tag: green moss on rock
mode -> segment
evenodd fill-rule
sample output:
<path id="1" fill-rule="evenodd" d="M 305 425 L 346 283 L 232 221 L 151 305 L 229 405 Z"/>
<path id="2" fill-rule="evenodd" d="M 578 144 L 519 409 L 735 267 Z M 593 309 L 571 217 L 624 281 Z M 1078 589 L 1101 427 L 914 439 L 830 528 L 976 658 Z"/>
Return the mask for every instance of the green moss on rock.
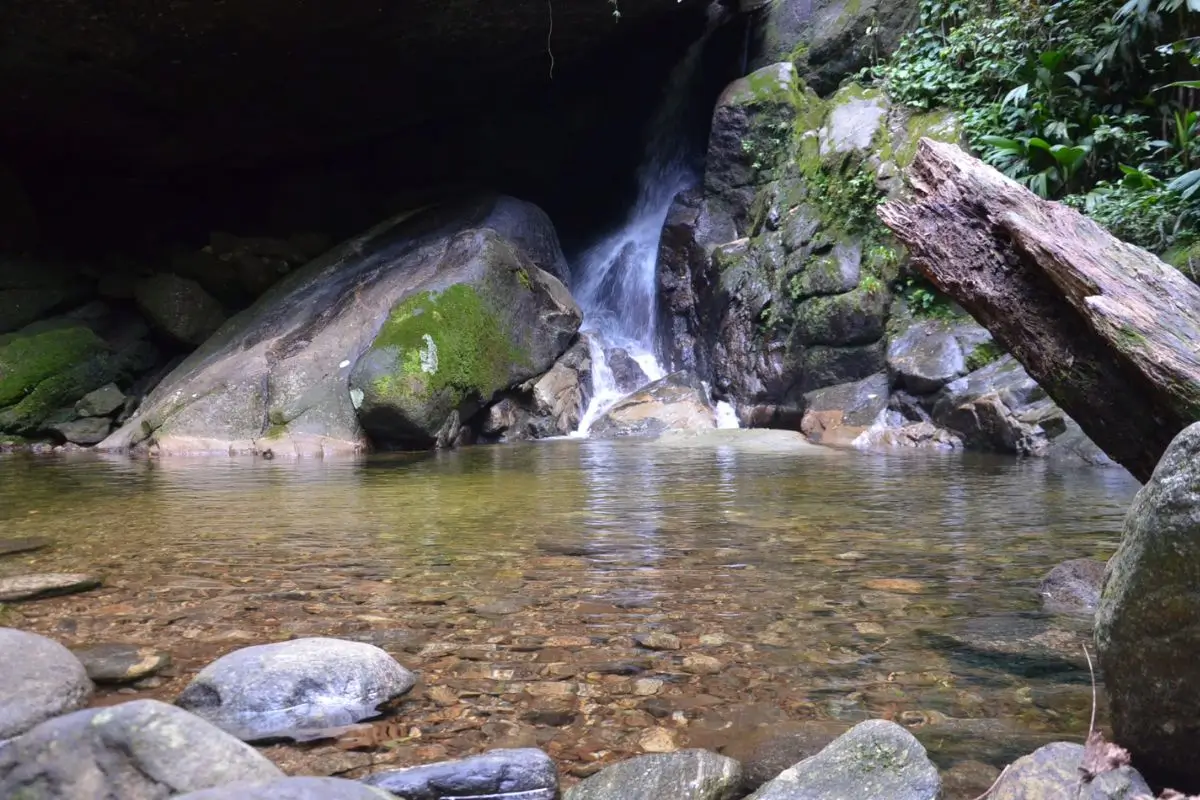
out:
<path id="1" fill-rule="evenodd" d="M 372 350 L 396 350 L 396 372 L 376 378 L 374 388 L 379 395 L 401 401 L 422 401 L 444 390 L 448 391 L 455 406 L 471 395 L 486 398 L 506 387 L 511 365 L 528 363 L 528 355 L 521 352 L 504 330 L 499 318 L 487 305 L 474 287 L 466 284 L 456 284 L 439 293 L 423 292 L 406 299 L 395 307 L 372 345 Z"/>
<path id="2" fill-rule="evenodd" d="M 28 336 L 19 336 L 0 348 L 0 407 L 13 405 L 34 392 L 42 382 L 100 353 L 108 351 L 107 345 L 89 329 L 82 327 L 70 327 Z"/>

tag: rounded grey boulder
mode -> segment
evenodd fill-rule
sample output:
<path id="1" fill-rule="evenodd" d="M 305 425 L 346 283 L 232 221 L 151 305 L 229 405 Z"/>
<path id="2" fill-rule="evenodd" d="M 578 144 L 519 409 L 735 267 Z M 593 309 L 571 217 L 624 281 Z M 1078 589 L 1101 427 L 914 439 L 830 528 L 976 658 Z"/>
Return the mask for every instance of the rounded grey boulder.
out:
<path id="1" fill-rule="evenodd" d="M 385 789 L 393 795 L 411 800 L 427 800 L 485 798 L 492 800 L 554 800 L 558 793 L 558 777 L 555 765 L 545 753 L 535 748 L 498 749 L 475 757 L 377 773 L 366 779 L 367 784 Z"/>
<path id="2" fill-rule="evenodd" d="M 939 775 L 920 743 L 906 730 L 897 724 L 883 720 L 871 720 L 857 725 L 818 753 L 786 770 L 752 795 L 748 800 L 825 800 L 832 797 L 883 798 L 890 800 L 936 800 L 941 788 Z"/>
<path id="3" fill-rule="evenodd" d="M 613 765 L 584 780 L 566 793 L 564 800 L 662 800 L 667 797 L 676 800 L 730 800 L 738 795 L 742 779 L 742 767 L 737 761 L 708 751 L 695 749 L 636 757 Z"/>
<path id="4" fill-rule="evenodd" d="M 47 719 L 76 710 L 86 704 L 94 689 L 81 662 L 64 646 L 43 636 L 8 628 L 0 628 L 0 708 L 0 741 L 21 734 Z"/>
<path id="5" fill-rule="evenodd" d="M 194 792 L 180 796 L 175 800 L 396 800 L 393 795 L 355 781 L 329 777 L 289 777 L 262 783 L 239 782 Z"/>
<path id="6" fill-rule="evenodd" d="M 75 800 L 98 797 L 126 800 L 155 800 L 237 781 L 265 782 L 283 775 L 269 760 L 248 746 L 193 715 L 163 702 L 145 699 L 105 708 L 84 710 L 46 721 L 0 749 L 0 797 L 28 800 Z"/>
<path id="7" fill-rule="evenodd" d="M 1084 756 L 1084 746 L 1072 743 L 1054 742 L 1012 763 L 988 796 L 989 800 L 1056 800 L 1068 797 L 1084 800 L 1132 800 L 1140 796 L 1151 797 L 1153 793 L 1137 770 L 1127 766 L 1102 774 L 1081 788 L 1079 768 Z"/>
<path id="8" fill-rule="evenodd" d="M 1053 568 L 1044 578 L 1039 589 L 1044 609 L 1051 612 L 1064 613 L 1093 613 L 1098 605 L 1103 584 L 1106 563 L 1096 559 L 1079 558 L 1066 561 Z"/>
<path id="9" fill-rule="evenodd" d="M 372 645 L 329 638 L 308 638 L 244 648 L 226 655 L 204 668 L 182 692 L 176 703 L 239 738 L 249 741 L 286 737 L 301 740 L 313 738 L 320 729 L 350 724 L 375 715 L 380 705 L 411 690 L 416 677 L 384 651 Z"/>

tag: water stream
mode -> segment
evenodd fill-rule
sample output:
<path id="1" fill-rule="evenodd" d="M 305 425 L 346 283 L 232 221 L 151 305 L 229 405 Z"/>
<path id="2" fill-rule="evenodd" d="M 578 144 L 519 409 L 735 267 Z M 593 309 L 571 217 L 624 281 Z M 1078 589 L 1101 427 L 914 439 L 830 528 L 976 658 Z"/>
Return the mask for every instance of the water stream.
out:
<path id="1" fill-rule="evenodd" d="M 700 180 L 693 153 L 686 152 L 687 133 L 680 128 L 689 122 L 686 107 L 694 92 L 708 33 L 692 45 L 669 77 L 662 103 L 650 123 L 645 151 L 637 175 L 637 198 L 624 224 L 583 253 L 576 269 L 581 278 L 573 291 L 585 315 L 584 331 L 588 338 L 592 361 L 593 395 L 576 434 L 585 436 L 592 423 L 623 396 L 608 365 L 606 351 L 614 347 L 626 350 L 653 382 L 665 374 L 657 358 L 657 257 L 662 228 L 675 195 Z"/>
<path id="2" fill-rule="evenodd" d="M 327 635 L 376 642 L 422 676 L 422 684 L 395 713 L 419 738 L 386 753 L 344 753 L 328 745 L 268 748 L 289 770 L 345 769 L 375 761 L 417 763 L 508 746 L 541 746 L 551 753 L 569 779 L 642 752 L 642 738 L 662 728 L 678 746 L 720 748 L 761 736 L 842 726 L 881 715 L 910 727 L 944 769 L 963 763 L 1001 765 L 1051 739 L 1082 740 L 1092 699 L 1085 667 L 1019 651 L 1029 625 L 1076 630 L 1086 642 L 1086 626 L 1039 614 L 1038 581 L 1058 561 L 1111 555 L 1136 483 L 1121 470 L 1057 468 L 1042 461 L 931 453 L 778 452 L 737 443 L 759 432 L 731 430 L 729 440 L 710 445 L 570 440 L 347 460 L 292 462 L 239 459 L 138 459 L 96 457 L 0 457 L 0 529 L 5 537 L 47 536 L 56 542 L 50 550 L 0 559 L 0 576 L 47 571 L 98 573 L 106 583 L 94 592 L 4 607 L 0 624 L 41 632 L 71 646 L 122 641 L 162 647 L 175 659 L 164 684 L 128 695 L 104 688 L 95 702 L 103 705 L 139 696 L 172 700 L 203 665 L 237 647 L 295 636 Z M 651 630 L 678 636 L 679 650 L 649 650 L 633 638 Z"/>

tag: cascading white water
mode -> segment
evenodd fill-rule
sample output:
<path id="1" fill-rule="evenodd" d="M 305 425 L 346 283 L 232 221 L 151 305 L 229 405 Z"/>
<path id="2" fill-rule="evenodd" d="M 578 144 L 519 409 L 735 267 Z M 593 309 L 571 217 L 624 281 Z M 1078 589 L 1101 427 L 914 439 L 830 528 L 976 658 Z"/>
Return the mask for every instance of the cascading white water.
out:
<path id="1" fill-rule="evenodd" d="M 574 291 L 585 316 L 583 331 L 587 335 L 592 363 L 593 395 L 575 435 L 585 436 L 593 422 L 623 396 L 607 363 L 605 351 L 615 347 L 625 349 L 652 381 L 665 374 L 657 358 L 657 260 L 660 234 L 675 195 L 698 182 L 698 173 L 688 162 L 681 125 L 686 123 L 685 107 L 699 69 L 707 33 L 691 46 L 669 77 L 663 103 L 651 122 L 645 153 L 637 173 L 638 198 L 624 225 L 582 254 L 576 274 L 582 276 Z"/>

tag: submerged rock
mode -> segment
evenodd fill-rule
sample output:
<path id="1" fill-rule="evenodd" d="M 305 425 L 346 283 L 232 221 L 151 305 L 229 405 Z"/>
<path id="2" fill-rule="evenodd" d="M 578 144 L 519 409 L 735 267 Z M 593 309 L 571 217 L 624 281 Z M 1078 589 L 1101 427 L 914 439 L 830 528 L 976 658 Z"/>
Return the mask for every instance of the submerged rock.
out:
<path id="1" fill-rule="evenodd" d="M 491 800 L 555 800 L 558 794 L 558 774 L 553 762 L 543 751 L 533 748 L 494 750 L 484 754 L 463 759 L 376 773 L 365 780 L 366 784 L 387 790 L 393 795 L 411 800 L 470 800 L 476 798 Z"/>
<path id="2" fill-rule="evenodd" d="M 1095 637 L 1107 692 L 1110 699 L 1115 741 L 1130 750 L 1134 763 L 1154 782 L 1191 788 L 1200 785 L 1200 764 L 1195 755 L 1200 733 L 1200 637 L 1200 568 L 1200 426 L 1197 422 L 1180 433 L 1165 452 L 1148 483 L 1137 493 L 1127 516 L 1121 544 L 1107 566 L 1107 578 L 1096 617 Z"/>
<path id="3" fill-rule="evenodd" d="M 51 540 L 41 537 L 23 537 L 25 538 L 0 539 L 0 556 L 11 555 L 26 552 L 36 551 L 47 547 L 52 544 Z"/>
<path id="4" fill-rule="evenodd" d="M 100 797 L 128 800 L 158 800 L 237 781 L 266 781 L 282 777 L 281 771 L 255 750 L 190 713 L 149 698 L 104 708 L 79 711 L 44 722 L 0 749 L 0 797 L 34 800 L 77 800 Z"/>
<path id="5" fill-rule="evenodd" d="M 705 750 L 685 750 L 676 752 L 639 756 L 607 767 L 568 790 L 563 800 L 681 800 L 730 800 L 737 796 L 742 778 L 742 770 L 737 761 Z"/>
<path id="6" fill-rule="evenodd" d="M 168 666 L 171 660 L 169 654 L 150 647 L 128 644 L 113 643 L 97 645 L 74 651 L 74 655 L 83 663 L 89 678 L 98 683 L 129 683 L 151 676 Z"/>
<path id="7" fill-rule="evenodd" d="M 67 648 L 52 640 L 35 634 L 8 628 L 0 628 L 0 710 L 0 741 L 19 735 L 45 720 L 77 709 L 85 705 L 92 695 L 93 687 L 82 664 Z M 10 796 L 0 791 L 0 796 Z"/>
<path id="8" fill-rule="evenodd" d="M 1044 577 L 1039 589 L 1043 606 L 1048 611 L 1062 613 L 1093 613 L 1098 605 L 1103 584 L 1106 562 L 1085 558 L 1070 560 L 1057 565 Z"/>
<path id="9" fill-rule="evenodd" d="M 0 578 L 0 602 L 15 602 L 82 592 L 96 588 L 102 584 L 99 579 L 86 574 L 44 573 L 4 578 Z"/>
<path id="10" fill-rule="evenodd" d="M 1084 746 L 1072 743 L 1056 742 L 1045 746 L 1014 762 L 988 795 L 989 800 L 1059 800 L 1067 797 L 1082 800 L 1134 800 L 1142 796 L 1149 798 L 1154 794 L 1136 769 L 1126 766 L 1102 774 L 1085 785 L 1081 784 L 1079 769 L 1084 757 Z"/>
<path id="11" fill-rule="evenodd" d="M 317 777 L 303 776 L 281 778 L 267 782 L 257 783 L 241 781 L 176 796 L 176 800 L 396 800 L 394 795 L 356 781 L 330 777 Z M 421 800 L 415 797 L 411 800 Z"/>
<path id="12" fill-rule="evenodd" d="M 609 439 L 632 436 L 655 437 L 669 431 L 716 429 L 716 413 L 701 382 L 695 375 L 684 372 L 676 372 L 650 384 L 620 401 L 591 426 L 590 434 L 595 439 Z"/>
<path id="13" fill-rule="evenodd" d="M 739 739 L 722 750 L 723 754 L 740 762 L 743 767 L 743 780 L 741 791 L 750 793 L 779 775 L 785 770 L 818 753 L 848 729 L 848 724 L 806 721 L 777 723 L 765 727 L 760 733 Z"/>
<path id="14" fill-rule="evenodd" d="M 137 413 L 100 445 L 104 450 L 153 445 L 162 453 L 271 451 L 275 456 L 357 451 L 368 445 L 424 448 L 457 442 L 464 424 L 499 393 L 545 373 L 573 342 L 582 316 L 561 282 L 536 266 L 562 257 L 553 228 L 539 208 L 510 198 L 483 195 L 401 214 L 291 273 L 185 360 L 145 398 Z"/>
<path id="15" fill-rule="evenodd" d="M 351 724 L 377 714 L 378 706 L 411 690 L 416 677 L 382 650 L 369 644 L 326 638 L 310 638 L 244 648 L 225 655 L 203 669 L 183 691 L 176 703 L 243 740 L 251 741 L 285 737 L 302 740 L 322 729 Z"/>
<path id="16" fill-rule="evenodd" d="M 871 720 L 857 725 L 815 755 L 791 767 L 755 792 L 748 800 L 827 800 L 832 797 L 863 798 L 886 798 L 890 800 L 936 800 L 940 793 L 940 781 L 937 770 L 927 757 L 924 749 L 914 737 L 899 725 L 883 720 Z"/>
<path id="17" fill-rule="evenodd" d="M 1088 669 L 1083 650 L 1087 637 L 1084 629 L 1069 618 L 1050 618 L 1033 614 L 1002 614 L 993 616 L 968 619 L 945 631 L 922 631 L 923 635 L 930 643 L 947 649 L 964 660 L 988 662 L 1020 675 L 1037 675 Z"/>

